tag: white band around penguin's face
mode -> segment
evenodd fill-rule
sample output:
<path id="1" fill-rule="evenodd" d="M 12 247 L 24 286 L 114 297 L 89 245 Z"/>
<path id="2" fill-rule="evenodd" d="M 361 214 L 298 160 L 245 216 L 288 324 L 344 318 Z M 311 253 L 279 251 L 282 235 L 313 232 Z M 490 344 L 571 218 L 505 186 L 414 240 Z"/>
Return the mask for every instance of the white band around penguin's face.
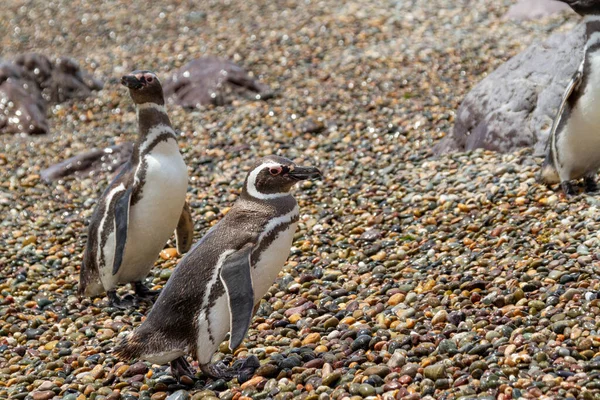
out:
<path id="1" fill-rule="evenodd" d="M 282 166 L 278 163 L 263 163 L 249 173 L 247 183 L 246 190 L 249 195 L 255 198 L 262 200 L 266 200 L 279 198 L 284 197 L 289 195 L 289 192 L 271 193 L 263 193 L 258 190 L 256 186 L 256 180 L 259 173 L 263 170 L 267 168 L 277 168 Z"/>
<path id="2" fill-rule="evenodd" d="M 153 109 L 159 112 L 166 114 L 166 107 L 163 105 L 158 104 L 153 102 L 145 102 L 147 103 L 136 104 L 138 112 L 144 110 Z"/>

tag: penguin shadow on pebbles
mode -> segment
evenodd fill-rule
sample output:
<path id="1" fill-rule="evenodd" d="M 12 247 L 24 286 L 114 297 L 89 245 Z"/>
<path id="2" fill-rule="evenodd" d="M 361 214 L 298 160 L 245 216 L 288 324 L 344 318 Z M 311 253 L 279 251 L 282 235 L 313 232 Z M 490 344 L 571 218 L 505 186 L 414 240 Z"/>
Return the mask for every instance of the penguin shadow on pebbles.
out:
<path id="1" fill-rule="evenodd" d="M 166 111 L 162 87 L 156 75 L 148 71 L 136 71 L 122 77 L 121 83 L 127 88 L 136 108 L 139 133 L 131 157 L 101 196 L 91 219 L 80 273 L 79 296 L 98 296 L 106 292 L 111 306 L 125 308 L 136 304 L 138 299 L 152 299 L 158 294 L 148 289 L 142 282 L 149 273 L 162 249 L 171 236 L 176 230 L 177 251 L 181 254 L 190 249 L 193 238 L 193 225 L 190 212 L 185 200 L 188 182 L 187 168 L 180 153 L 175 134 Z M 119 298 L 116 293 L 116 285 L 133 283 L 137 299 Z"/>
<path id="2" fill-rule="evenodd" d="M 548 140 L 546 159 L 543 164 L 539 177 L 542 182 L 549 185 L 559 183 L 567 198 L 577 193 L 572 181 L 583 179 L 585 192 L 596 192 L 598 188 L 596 182 L 596 175 L 600 166 L 600 114 L 598 110 L 600 106 L 600 0 L 560 0 L 570 5 L 573 10 L 584 17 L 587 40 L 583 59 L 577 71 L 567 86 L 564 94 Z"/>
<path id="3" fill-rule="evenodd" d="M 210 364 L 212 357 L 229 332 L 229 347 L 232 351 L 240 345 L 247 333 L 252 318 L 261 299 L 273 283 L 288 257 L 299 218 L 299 208 L 290 191 L 297 181 L 321 177 L 320 171 L 313 167 L 302 167 L 283 157 L 269 156 L 259 161 L 247 175 L 241 195 L 226 215 L 199 240 L 179 263 L 144 322 L 133 332 L 127 335 L 114 350 L 115 355 L 123 360 L 141 359 L 156 364 L 170 363 L 171 372 L 179 381 L 184 376 L 193 377 L 194 373 L 185 356 L 189 354 L 197 360 L 204 375 L 214 379 L 231 379 L 236 376 L 242 381 L 250 377 L 259 364 L 255 356 L 236 361 L 231 368 L 223 363 Z"/>

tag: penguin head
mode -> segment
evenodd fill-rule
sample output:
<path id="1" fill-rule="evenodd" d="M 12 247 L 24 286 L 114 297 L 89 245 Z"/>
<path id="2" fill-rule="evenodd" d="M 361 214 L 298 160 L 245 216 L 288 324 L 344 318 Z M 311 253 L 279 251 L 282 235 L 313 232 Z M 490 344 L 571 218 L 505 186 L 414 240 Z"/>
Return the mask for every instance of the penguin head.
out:
<path id="1" fill-rule="evenodd" d="M 135 104 L 150 103 L 155 103 L 160 105 L 164 105 L 164 99 L 162 86 L 157 76 L 153 73 L 149 71 L 134 71 L 127 75 L 124 75 L 121 79 L 121 84 L 129 88 L 130 95 Z"/>
<path id="2" fill-rule="evenodd" d="M 600 15 L 600 0 L 559 0 L 567 4 L 577 13 L 583 16 L 586 15 Z"/>
<path id="3" fill-rule="evenodd" d="M 318 178 L 322 176 L 321 172 L 315 167 L 309 167 L 299 166 L 287 158 L 276 156 L 269 156 L 263 158 L 256 164 L 248 175 L 244 187 L 244 192 L 252 197 L 260 199 L 268 199 L 277 197 L 281 195 L 287 195 L 296 182 L 313 178 Z"/>

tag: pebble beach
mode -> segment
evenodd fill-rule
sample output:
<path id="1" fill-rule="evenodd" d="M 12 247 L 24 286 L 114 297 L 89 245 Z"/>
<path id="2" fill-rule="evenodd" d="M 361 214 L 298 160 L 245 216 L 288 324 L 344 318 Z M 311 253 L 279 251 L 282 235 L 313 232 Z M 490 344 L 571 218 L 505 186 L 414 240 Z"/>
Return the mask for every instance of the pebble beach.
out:
<path id="1" fill-rule="evenodd" d="M 532 42 L 575 27 L 580 18 L 574 14 L 561 14 L 535 21 L 513 22 L 502 18 L 512 1 L 459 0 L 365 1 L 180 1 L 142 2 L 67 0 L 14 0 L 0 8 L 1 59 L 32 51 L 54 57 L 67 54 L 106 85 L 90 98 L 49 107 L 50 135 L 2 135 L 0 149 L 0 398 L 44 400 L 355 399 L 600 399 L 600 196 L 583 194 L 568 200 L 557 190 L 536 183 L 541 160 L 529 148 L 505 155 L 481 150 L 433 157 L 432 146 L 452 130 L 455 112 L 467 92 L 480 80 Z M 230 104 L 189 110 L 173 105 L 167 106 L 190 177 L 188 193 L 197 240 L 224 216 L 239 195 L 245 176 L 257 158 L 274 153 L 322 169 L 325 179 L 301 183 L 294 191 L 302 214 L 288 262 L 259 307 L 244 343 L 231 355 L 225 342 L 213 359 L 228 361 L 256 354 L 262 365 L 247 383 L 205 380 L 176 382 L 167 366 L 118 361 L 110 352 L 121 338 L 140 324 L 152 304 L 124 311 L 107 306 L 107 298 L 79 298 L 76 294 L 88 223 L 97 200 L 114 175 L 109 170 L 46 184 L 40 177 L 41 170 L 82 152 L 135 140 L 137 127 L 133 105 L 119 77 L 135 69 L 148 69 L 163 77 L 204 54 L 230 59 L 272 88 L 274 97 L 264 101 L 238 95 Z M 146 283 L 161 290 L 178 262 L 174 239 L 167 244 Z M 132 290 L 123 285 L 121 297 Z"/>

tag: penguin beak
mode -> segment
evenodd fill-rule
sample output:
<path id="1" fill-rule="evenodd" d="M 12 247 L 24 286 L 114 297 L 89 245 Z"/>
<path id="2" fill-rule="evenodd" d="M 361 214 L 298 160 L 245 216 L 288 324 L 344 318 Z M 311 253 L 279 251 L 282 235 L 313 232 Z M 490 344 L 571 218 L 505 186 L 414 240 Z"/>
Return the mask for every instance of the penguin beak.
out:
<path id="1" fill-rule="evenodd" d="M 140 80 L 134 75 L 126 75 L 121 78 L 121 84 L 127 87 L 127 88 L 136 90 L 139 89 L 144 86 L 144 83 Z"/>
<path id="2" fill-rule="evenodd" d="M 322 175 L 319 169 L 314 167 L 295 166 L 293 169 L 288 172 L 288 176 L 295 180 L 299 181 L 304 180 L 315 178 L 322 178 Z"/>

